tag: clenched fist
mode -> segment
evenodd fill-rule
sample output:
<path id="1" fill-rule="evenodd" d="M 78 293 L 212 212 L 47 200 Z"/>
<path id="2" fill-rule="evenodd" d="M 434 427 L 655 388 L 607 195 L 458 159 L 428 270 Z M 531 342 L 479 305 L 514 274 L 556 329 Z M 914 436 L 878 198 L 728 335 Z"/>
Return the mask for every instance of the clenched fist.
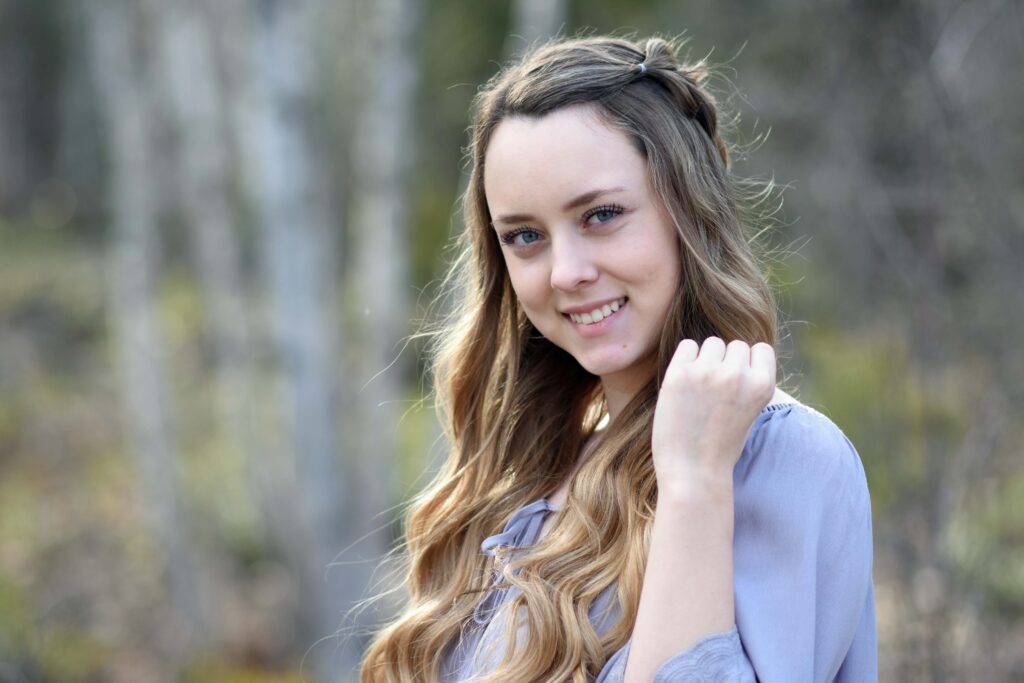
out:
<path id="1" fill-rule="evenodd" d="M 759 343 L 752 346 L 736 339 L 727 345 L 719 337 L 708 337 L 700 347 L 693 339 L 683 340 L 678 346 L 665 375 L 656 404 L 652 438 L 652 451 L 659 489 L 683 490 L 707 480 L 731 481 L 733 469 L 740 456 L 752 423 L 773 396 L 776 377 L 776 361 L 774 349 L 769 344 Z"/>

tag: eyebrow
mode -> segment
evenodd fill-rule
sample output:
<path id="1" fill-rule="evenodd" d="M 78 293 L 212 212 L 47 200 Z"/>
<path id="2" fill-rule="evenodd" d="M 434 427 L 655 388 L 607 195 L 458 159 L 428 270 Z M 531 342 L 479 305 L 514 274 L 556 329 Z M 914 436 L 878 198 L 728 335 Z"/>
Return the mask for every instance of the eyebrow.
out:
<path id="1" fill-rule="evenodd" d="M 592 202 L 602 195 L 625 191 L 625 188 L 619 187 L 614 188 L 600 189 L 589 191 L 578 196 L 571 200 L 561 208 L 563 212 L 568 212 L 581 206 Z M 529 222 L 535 220 L 535 217 L 529 214 L 509 214 L 498 217 L 492 221 L 495 223 L 516 223 Z"/>

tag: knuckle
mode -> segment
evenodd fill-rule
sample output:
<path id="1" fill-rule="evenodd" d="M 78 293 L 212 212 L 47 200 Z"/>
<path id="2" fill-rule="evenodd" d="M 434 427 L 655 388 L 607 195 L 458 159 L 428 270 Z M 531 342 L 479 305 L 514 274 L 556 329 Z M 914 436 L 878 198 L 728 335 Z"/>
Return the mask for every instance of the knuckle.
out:
<path id="1" fill-rule="evenodd" d="M 770 373 L 763 371 L 753 373 L 751 380 L 751 383 L 753 391 L 760 395 L 768 394 L 770 395 L 774 390 L 774 385 Z"/>
<path id="2" fill-rule="evenodd" d="M 676 351 L 678 353 L 686 354 L 695 353 L 699 348 L 696 342 L 691 339 L 684 339 L 677 344 Z"/>
<path id="3" fill-rule="evenodd" d="M 713 380 L 715 385 L 724 389 L 737 389 L 742 383 L 743 379 L 743 375 L 737 368 L 728 367 L 721 367 L 714 375 Z"/>
<path id="4" fill-rule="evenodd" d="M 709 373 L 707 369 L 700 365 L 692 365 L 687 367 L 684 375 L 687 381 L 696 384 L 705 384 L 709 377 Z"/>
<path id="5" fill-rule="evenodd" d="M 718 337 L 713 336 L 705 338 L 701 346 L 702 350 L 705 349 L 710 349 L 718 347 L 723 347 L 725 344 L 723 340 Z"/>
<path id="6" fill-rule="evenodd" d="M 687 365 L 680 366 L 671 366 L 667 372 L 663 381 L 663 386 L 671 387 L 675 388 L 684 385 L 688 383 L 692 374 L 692 367 Z"/>

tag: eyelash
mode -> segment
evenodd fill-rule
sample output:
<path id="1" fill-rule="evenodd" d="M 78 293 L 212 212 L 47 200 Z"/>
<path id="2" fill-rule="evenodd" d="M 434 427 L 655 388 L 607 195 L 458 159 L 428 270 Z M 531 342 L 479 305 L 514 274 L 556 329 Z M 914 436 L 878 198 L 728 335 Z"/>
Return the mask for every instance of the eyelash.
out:
<path id="1" fill-rule="evenodd" d="M 518 227 L 500 236 L 500 241 L 506 245 L 512 245 L 516 237 L 524 233 L 537 232 L 531 228 L 523 227 Z"/>
<path id="2" fill-rule="evenodd" d="M 611 204 L 599 206 L 587 211 L 583 216 L 583 220 L 587 221 L 595 215 L 605 212 L 609 212 L 613 214 L 613 217 L 620 215 L 624 211 L 623 207 L 617 204 Z"/>
<path id="3" fill-rule="evenodd" d="M 617 204 L 610 204 L 592 208 L 583 214 L 582 218 L 583 222 L 589 221 L 592 217 L 601 213 L 609 212 L 613 214 L 612 218 L 619 215 L 624 212 L 623 207 Z M 509 231 L 500 237 L 501 242 L 506 245 L 512 245 L 516 237 L 524 233 L 537 231 L 532 228 L 523 226 Z"/>

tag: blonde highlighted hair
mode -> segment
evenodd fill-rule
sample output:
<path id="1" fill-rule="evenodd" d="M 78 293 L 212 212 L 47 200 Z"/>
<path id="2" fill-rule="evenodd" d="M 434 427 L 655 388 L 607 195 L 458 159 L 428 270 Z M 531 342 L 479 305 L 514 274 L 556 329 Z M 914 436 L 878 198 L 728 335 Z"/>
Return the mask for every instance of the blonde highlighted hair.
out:
<path id="1" fill-rule="evenodd" d="M 639 42 L 620 38 L 588 37 L 556 40 L 538 48 L 491 79 L 476 97 L 469 152 L 473 169 L 463 205 L 465 227 L 448 281 L 458 302 L 433 342 L 434 391 L 450 450 L 442 469 L 408 509 L 405 530 L 407 606 L 371 643 L 361 669 L 361 682 L 436 681 L 445 652 L 459 639 L 492 582 L 495 560 L 503 581 L 521 591 L 497 618 L 507 619 L 508 640 L 499 666 L 481 681 L 587 681 L 629 639 L 639 601 L 656 498 L 650 438 L 659 381 L 680 339 L 712 336 L 775 344 L 777 314 L 774 299 L 751 249 L 714 99 L 705 88 L 706 67 L 677 62 L 678 44 L 658 37 Z M 657 373 L 612 422 L 576 474 L 558 524 L 527 554 L 500 550 L 494 560 L 480 551 L 481 541 L 501 530 L 516 508 L 552 492 L 576 467 L 582 446 L 605 412 L 600 382 L 563 351 L 541 336 L 525 316 L 512 289 L 484 196 L 484 157 L 494 129 L 507 117 L 537 117 L 574 104 L 590 107 L 611 127 L 624 133 L 646 160 L 652 186 L 678 231 L 683 276 L 663 329 L 657 353 Z M 590 623 L 589 610 L 604 590 L 611 589 L 622 618 L 602 634 Z"/>

